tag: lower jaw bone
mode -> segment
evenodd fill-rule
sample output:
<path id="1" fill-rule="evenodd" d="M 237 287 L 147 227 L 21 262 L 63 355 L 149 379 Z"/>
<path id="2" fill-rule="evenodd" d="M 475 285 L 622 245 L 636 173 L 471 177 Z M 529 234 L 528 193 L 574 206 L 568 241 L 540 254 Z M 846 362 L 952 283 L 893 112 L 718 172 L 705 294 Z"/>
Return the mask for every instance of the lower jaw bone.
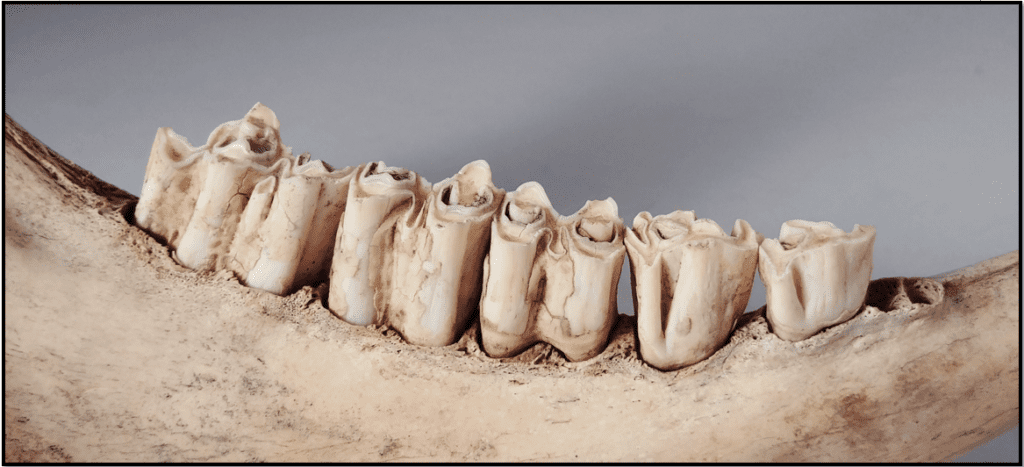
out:
<path id="1" fill-rule="evenodd" d="M 697 220 L 693 211 L 676 211 L 671 214 L 653 217 L 647 212 L 640 213 L 633 222 L 633 228 L 626 232 L 625 244 L 630 257 L 635 307 L 637 314 L 640 356 L 650 365 L 661 370 L 675 370 L 706 359 L 726 342 L 738 318 L 744 311 L 750 295 L 756 270 L 758 246 L 761 238 L 746 221 L 736 220 L 730 237 L 712 220 Z"/>
<path id="2" fill-rule="evenodd" d="M 491 249 L 485 267 L 485 289 L 480 303 L 482 339 L 485 352 L 494 357 L 512 356 L 538 341 L 548 342 L 560 350 L 572 361 L 590 359 L 602 350 L 617 316 L 616 291 L 625 251 L 622 241 L 623 228 L 614 200 L 591 201 L 574 215 L 566 218 L 557 217 L 541 185 L 531 182 L 521 186 L 509 196 L 492 225 Z"/>
<path id="3" fill-rule="evenodd" d="M 875 232 L 874 227 L 857 225 L 849 235 L 829 222 L 811 222 L 793 219 L 784 223 L 778 240 L 767 239 L 762 242 L 759 253 L 759 271 L 766 287 L 767 303 L 767 318 L 775 334 L 789 341 L 803 340 L 827 327 L 847 321 L 859 311 L 865 300 L 872 269 L 872 255 Z"/>

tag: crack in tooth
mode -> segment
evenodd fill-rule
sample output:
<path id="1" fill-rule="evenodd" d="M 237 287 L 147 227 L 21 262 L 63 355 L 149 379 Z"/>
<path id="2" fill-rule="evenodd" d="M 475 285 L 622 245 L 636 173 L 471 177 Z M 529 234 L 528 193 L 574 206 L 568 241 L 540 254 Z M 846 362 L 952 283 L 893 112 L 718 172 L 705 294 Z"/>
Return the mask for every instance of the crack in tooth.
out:
<path id="1" fill-rule="evenodd" d="M 765 239 L 759 250 L 759 272 L 766 286 L 767 300 L 767 318 L 777 336 L 790 341 L 798 341 L 808 338 L 822 329 L 849 320 L 859 311 L 865 300 L 872 269 L 872 255 L 875 232 L 875 227 L 856 225 L 849 234 L 829 222 L 812 222 L 801 220 L 792 220 L 782 224 L 779 239 Z"/>
<path id="2" fill-rule="evenodd" d="M 625 231 L 625 244 L 629 255 L 641 357 L 650 365 L 662 370 L 673 370 L 694 364 L 708 357 L 726 342 L 738 318 L 745 310 L 751 291 L 756 270 L 758 245 L 762 238 L 746 221 L 736 220 L 731 235 L 727 235 L 713 220 L 697 219 L 694 212 L 678 210 L 670 214 L 653 217 L 647 212 L 641 212 L 634 220 L 632 229 Z"/>
<path id="3" fill-rule="evenodd" d="M 622 222 L 613 199 L 590 201 L 574 215 L 567 217 L 557 215 L 541 185 L 529 181 L 507 196 L 499 215 L 492 221 L 490 251 L 487 257 L 487 273 L 480 309 L 482 339 L 486 353 L 498 357 L 513 356 L 538 341 L 550 343 L 561 351 L 572 361 L 589 359 L 602 351 L 617 316 L 615 301 L 618 281 L 625 252 L 622 242 Z"/>

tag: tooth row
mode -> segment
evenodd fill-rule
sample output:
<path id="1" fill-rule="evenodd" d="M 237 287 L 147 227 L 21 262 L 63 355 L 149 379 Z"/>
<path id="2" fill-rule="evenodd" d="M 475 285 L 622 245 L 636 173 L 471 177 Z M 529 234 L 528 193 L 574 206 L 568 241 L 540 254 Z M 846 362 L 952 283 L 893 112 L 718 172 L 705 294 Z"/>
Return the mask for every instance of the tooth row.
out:
<path id="1" fill-rule="evenodd" d="M 220 125 L 198 149 L 167 127 L 157 131 L 136 213 L 136 225 L 167 243 L 179 263 L 195 270 L 230 270 L 246 285 L 284 296 L 306 285 L 329 282 L 328 307 L 343 320 L 356 325 L 388 325 L 411 343 L 432 346 L 451 345 L 479 315 L 483 349 L 493 357 L 511 357 L 538 342 L 548 342 L 572 361 L 587 360 L 602 351 L 617 317 L 616 290 L 625 254 L 629 255 L 641 358 L 658 369 L 673 370 L 702 361 L 724 345 L 749 299 L 756 269 L 767 291 L 767 318 L 775 334 L 796 342 L 853 317 L 863 305 L 871 273 L 874 227 L 857 225 L 849 234 L 827 222 L 789 221 L 783 224 L 778 240 L 764 238 L 745 221 L 737 219 L 729 236 L 712 220 L 699 219 L 689 210 L 654 217 L 643 211 L 626 230 L 613 199 L 590 201 L 571 217 L 557 215 L 541 185 L 529 181 L 508 194 L 492 184 L 490 167 L 482 159 L 466 165 L 456 175 L 433 185 L 412 171 L 375 162 L 337 170 L 304 154 L 296 157 L 281 142 L 277 117 L 269 108 L 257 103 L 243 119 Z"/>

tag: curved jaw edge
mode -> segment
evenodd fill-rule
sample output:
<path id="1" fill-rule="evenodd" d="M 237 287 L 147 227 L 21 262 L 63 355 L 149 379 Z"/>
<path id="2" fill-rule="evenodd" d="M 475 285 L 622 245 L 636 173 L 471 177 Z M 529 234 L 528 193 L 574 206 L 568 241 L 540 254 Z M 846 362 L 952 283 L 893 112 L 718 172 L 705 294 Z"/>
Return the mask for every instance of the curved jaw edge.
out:
<path id="1" fill-rule="evenodd" d="M 107 208 L 132 197 L 109 192 L 78 168 L 43 154 L 19 155 L 34 146 L 8 140 L 5 179 L 11 194 L 35 188 L 47 190 L 48 218 L 35 217 L 24 196 L 7 198 L 5 244 L 30 236 L 37 245 L 7 249 L 10 273 L 6 314 L 7 344 L 19 350 L 8 354 L 6 429 L 22 454 L 43 456 L 48 446 L 57 446 L 72 460 L 111 461 L 217 459 L 225 449 L 242 457 L 278 461 L 405 459 L 447 461 L 483 453 L 493 460 L 637 460 L 641 451 L 656 461 L 935 461 L 952 458 L 1017 423 L 1019 410 L 1019 251 L 937 278 L 944 287 L 943 303 L 882 312 L 868 308 L 850 320 L 794 345 L 772 336 L 760 313 L 743 315 L 731 340 L 708 360 L 678 372 L 662 373 L 636 361 L 630 318 L 622 318 L 606 351 L 581 363 L 507 363 L 480 355 L 471 343 L 433 349 L 417 347 L 333 320 L 307 288 L 285 298 L 252 291 L 235 282 L 175 269 L 164 248 Z M 110 281 L 109 296 L 95 302 L 79 297 L 73 317 L 58 304 L 71 301 L 78 290 L 59 288 L 40 295 L 37 277 Z M 191 423 L 199 412 L 175 398 L 203 396 L 235 412 L 231 430 Z M 455 411 L 466 423 L 447 426 L 447 450 L 431 451 L 439 439 L 429 431 L 439 423 L 424 417 L 409 417 L 419 407 Z M 135 433 L 159 441 L 128 454 L 117 447 L 118 421 L 127 415 L 138 422 Z M 24 230 L 75 222 L 92 225 L 69 243 L 44 239 Z M 142 345 L 135 332 L 160 333 L 164 347 L 151 354 L 116 353 L 123 341 Z M 104 357 L 119 354 L 120 393 L 135 398 L 139 405 L 114 404 Z M 197 365 L 230 364 L 223 374 L 194 373 L 190 367 L 161 364 L 179 351 Z M 63 245 L 77 262 L 63 270 L 44 252 Z M 802 385 L 799 398 L 787 391 L 789 382 L 831 378 L 841 385 Z M 88 336 L 87 354 L 49 345 Z M 40 404 L 41 397 L 65 401 L 59 389 L 71 391 L 83 412 L 65 404 Z M 266 425 L 264 415 L 274 408 L 284 408 L 288 424 Z M 48 358 L 55 351 L 65 372 L 32 364 L 34 358 Z M 125 260 L 113 267 L 85 247 L 100 248 Z M 396 379 L 428 387 L 429 391 L 393 390 Z M 211 312 L 241 320 L 211 320 L 210 298 L 225 306 Z M 135 316 L 120 326 L 100 326 L 114 316 Z M 136 294 L 142 287 L 195 293 Z M 365 416 L 367 402 L 395 409 Z M 218 443 L 195 443 L 183 435 L 218 437 Z M 288 405 L 277 389 L 287 388 L 287 398 L 314 405 Z M 647 429 L 655 424 L 675 428 L 650 436 Z M 338 426 L 357 434 L 338 442 Z M 286 441 L 285 445 L 253 441 L 269 436 Z M 85 435 L 69 433 L 68 426 L 89 428 Z M 706 431 L 708 419 L 724 430 Z M 146 305 L 128 311 L 120 303 Z M 163 378 L 137 377 L 155 371 Z M 64 201 L 69 193 L 85 202 Z"/>

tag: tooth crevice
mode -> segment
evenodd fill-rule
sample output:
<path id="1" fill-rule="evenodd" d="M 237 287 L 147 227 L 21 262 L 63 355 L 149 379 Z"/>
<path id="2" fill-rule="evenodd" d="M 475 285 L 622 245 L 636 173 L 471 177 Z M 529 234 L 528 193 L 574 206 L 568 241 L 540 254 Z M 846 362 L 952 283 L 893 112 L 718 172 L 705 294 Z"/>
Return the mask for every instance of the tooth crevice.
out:
<path id="1" fill-rule="evenodd" d="M 789 341 L 804 340 L 822 329 L 849 320 L 859 311 L 865 299 L 872 268 L 872 255 L 875 232 L 874 227 L 857 225 L 849 234 L 829 222 L 812 222 L 801 220 L 792 220 L 782 224 L 779 239 L 765 239 L 759 250 L 759 271 L 766 287 L 767 301 L 767 318 L 776 334 Z"/>
<path id="2" fill-rule="evenodd" d="M 635 309 L 637 314 L 640 356 L 649 364 L 662 370 L 673 370 L 696 363 L 708 357 L 725 343 L 740 315 L 744 312 L 752 287 L 757 264 L 758 245 L 762 238 L 746 221 L 737 220 L 729 236 L 712 220 L 697 219 L 693 211 L 676 211 L 670 214 L 653 217 L 647 212 L 640 213 L 634 220 L 632 229 L 626 230 L 625 243 L 630 259 Z"/>

